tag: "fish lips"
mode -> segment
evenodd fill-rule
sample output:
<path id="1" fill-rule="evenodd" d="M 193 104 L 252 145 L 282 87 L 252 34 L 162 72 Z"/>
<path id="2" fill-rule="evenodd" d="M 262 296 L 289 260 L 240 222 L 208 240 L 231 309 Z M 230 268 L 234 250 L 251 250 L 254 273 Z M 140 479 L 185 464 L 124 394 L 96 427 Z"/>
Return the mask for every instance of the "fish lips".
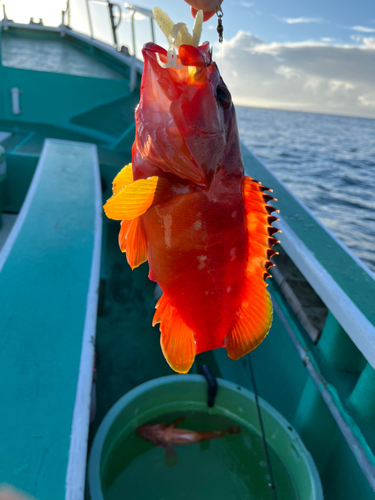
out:
<path id="1" fill-rule="evenodd" d="M 205 42 L 200 47 L 196 47 L 189 45 L 181 45 L 179 48 L 178 54 L 182 65 L 187 66 L 201 67 L 205 67 L 209 66 L 212 62 L 212 52 L 209 43 Z"/>
<path id="2" fill-rule="evenodd" d="M 178 58 L 177 63 L 187 67 L 208 67 L 212 62 L 212 53 L 209 42 L 204 42 L 201 46 L 197 47 L 184 44 L 178 48 Z M 144 60 L 151 58 L 156 60 L 158 53 L 163 63 L 167 63 L 167 51 L 160 46 L 150 41 L 149 43 L 145 44 L 142 50 Z"/>

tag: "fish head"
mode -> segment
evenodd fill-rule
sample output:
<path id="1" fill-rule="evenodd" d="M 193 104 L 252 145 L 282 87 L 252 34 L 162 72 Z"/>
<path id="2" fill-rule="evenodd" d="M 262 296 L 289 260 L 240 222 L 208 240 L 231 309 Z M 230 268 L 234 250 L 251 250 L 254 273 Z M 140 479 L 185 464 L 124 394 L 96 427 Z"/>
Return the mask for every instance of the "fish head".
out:
<path id="1" fill-rule="evenodd" d="M 160 169 L 202 186 L 207 186 L 215 173 L 223 164 L 226 150 L 230 147 L 233 128 L 237 131 L 234 108 L 230 93 L 221 77 L 216 63 L 212 61 L 212 52 L 207 42 L 200 46 L 182 45 L 174 52 L 168 51 L 153 43 L 148 43 L 143 47 L 144 67 L 142 81 L 140 102 L 136 112 L 137 131 L 135 148 L 140 154 L 141 158 L 154 166 L 157 164 Z"/>

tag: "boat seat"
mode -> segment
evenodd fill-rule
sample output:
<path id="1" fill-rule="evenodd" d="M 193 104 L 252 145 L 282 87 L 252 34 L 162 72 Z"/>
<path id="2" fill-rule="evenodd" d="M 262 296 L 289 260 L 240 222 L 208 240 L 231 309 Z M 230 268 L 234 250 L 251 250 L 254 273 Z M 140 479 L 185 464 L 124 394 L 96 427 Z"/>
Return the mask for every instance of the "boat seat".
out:
<path id="1" fill-rule="evenodd" d="M 89 419 L 100 260 L 101 230 L 101 198 L 100 179 L 96 145 L 47 139 L 24 204 L 0 255 L 0 388 L 1 400 L 0 423 L 0 483 L 9 483 L 40 500 L 68 498 L 68 486 L 75 489 L 77 499 L 83 497 Z"/>

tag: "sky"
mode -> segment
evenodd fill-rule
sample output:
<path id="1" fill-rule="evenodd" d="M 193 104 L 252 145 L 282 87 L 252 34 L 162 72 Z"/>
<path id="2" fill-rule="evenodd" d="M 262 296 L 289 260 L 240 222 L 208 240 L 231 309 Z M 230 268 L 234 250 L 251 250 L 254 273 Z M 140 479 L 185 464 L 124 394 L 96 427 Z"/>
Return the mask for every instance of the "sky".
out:
<path id="1" fill-rule="evenodd" d="M 224 0 L 223 6 L 224 41 L 221 47 L 217 40 L 216 17 L 205 23 L 202 39 L 210 41 L 214 46 L 214 57 L 236 104 L 251 106 L 348 115 L 375 118 L 375 0 L 261 0 Z M 8 16 L 26 23 L 30 16 L 43 17 L 45 24 L 59 24 L 65 0 L 4 0 Z M 176 22 L 185 22 L 191 31 L 193 22 L 188 5 L 182 0 L 137 0 L 138 5 L 151 9 L 157 4 Z M 95 0 L 89 0 L 95 36 L 106 41 L 110 40 L 109 20 L 106 6 Z M 88 26 L 85 0 L 71 0 L 72 28 L 88 33 Z M 137 50 L 139 56 L 142 44 L 150 40 L 149 20 L 137 15 L 136 26 Z M 123 17 L 118 32 L 121 43 L 131 47 L 130 19 L 124 8 Z M 166 39 L 156 27 L 156 41 L 165 46 Z"/>

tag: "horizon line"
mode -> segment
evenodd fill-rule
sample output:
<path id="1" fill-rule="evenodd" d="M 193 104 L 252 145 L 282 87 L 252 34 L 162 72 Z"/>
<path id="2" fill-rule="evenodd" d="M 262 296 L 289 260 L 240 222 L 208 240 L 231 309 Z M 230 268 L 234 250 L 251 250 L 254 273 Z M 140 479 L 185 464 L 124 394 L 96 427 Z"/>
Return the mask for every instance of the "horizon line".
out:
<path id="1" fill-rule="evenodd" d="M 300 110 L 283 108 L 273 107 L 260 106 L 245 104 L 234 104 L 235 107 L 243 107 L 256 109 L 260 109 L 276 111 L 283 111 L 295 113 L 303 113 L 323 115 L 330 116 L 337 116 L 351 118 L 357 118 L 371 120 L 375 120 L 375 116 L 373 117 L 347 114 L 330 112 L 315 111 L 299 109 Z"/>

